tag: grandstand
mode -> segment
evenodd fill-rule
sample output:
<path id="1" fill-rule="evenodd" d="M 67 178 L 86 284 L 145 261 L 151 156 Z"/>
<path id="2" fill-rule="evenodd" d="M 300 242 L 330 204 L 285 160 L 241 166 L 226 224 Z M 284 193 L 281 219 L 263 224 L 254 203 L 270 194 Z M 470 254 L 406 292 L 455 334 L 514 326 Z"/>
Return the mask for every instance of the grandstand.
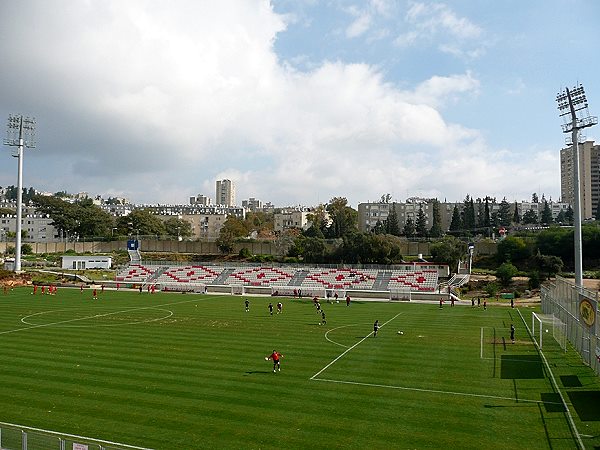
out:
<path id="1" fill-rule="evenodd" d="M 319 269 L 310 269 L 308 274 L 301 283 L 300 287 L 313 287 L 340 290 L 371 290 L 377 277 L 378 270 L 370 269 L 361 270 L 349 269 L 329 269 L 325 270 Z"/>
<path id="2" fill-rule="evenodd" d="M 406 292 L 419 293 L 424 295 L 442 291 L 438 283 L 441 276 L 447 276 L 448 266 L 418 263 L 397 265 L 392 268 L 333 268 L 273 266 L 269 267 L 252 265 L 235 266 L 221 265 L 178 265 L 170 263 L 132 263 L 116 276 L 116 282 L 132 283 L 129 287 L 147 284 L 156 285 L 159 289 L 172 291 L 230 293 L 238 286 L 243 292 L 258 294 L 291 295 L 295 292 L 301 292 L 305 295 L 316 295 L 322 297 L 336 293 L 342 295 L 349 294 L 380 298 L 389 298 L 389 292 Z"/>
<path id="3" fill-rule="evenodd" d="M 296 270 L 283 268 L 271 267 L 250 267 L 248 268 L 241 268 L 230 273 L 224 284 L 232 285 L 233 284 L 239 284 L 251 286 L 271 286 L 288 285 L 290 281 L 293 277 Z"/>
<path id="4" fill-rule="evenodd" d="M 401 270 L 393 270 L 388 285 L 388 289 L 399 289 L 409 287 L 412 291 L 433 292 L 435 291 L 438 283 L 438 272 L 434 270 L 417 270 L 413 271 Z"/>

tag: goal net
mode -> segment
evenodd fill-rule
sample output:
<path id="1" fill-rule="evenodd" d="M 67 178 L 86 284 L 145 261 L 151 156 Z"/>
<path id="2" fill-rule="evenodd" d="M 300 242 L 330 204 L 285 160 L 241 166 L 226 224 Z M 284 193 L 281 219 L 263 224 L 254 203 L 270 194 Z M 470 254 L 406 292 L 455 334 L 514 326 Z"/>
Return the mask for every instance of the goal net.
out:
<path id="1" fill-rule="evenodd" d="M 411 291 L 410 287 L 405 287 L 401 288 L 398 288 L 390 289 L 389 294 L 389 299 L 392 301 L 410 301 L 411 299 Z"/>
<path id="2" fill-rule="evenodd" d="M 567 349 L 566 344 L 566 324 L 557 317 L 552 314 L 541 314 L 533 312 L 532 315 L 532 336 L 540 348 L 541 349 L 548 348 L 557 344 L 565 353 Z"/>
<path id="3" fill-rule="evenodd" d="M 231 288 L 231 294 L 234 295 L 244 295 L 245 293 L 245 289 L 244 285 L 240 284 L 234 284 L 230 286 Z"/>

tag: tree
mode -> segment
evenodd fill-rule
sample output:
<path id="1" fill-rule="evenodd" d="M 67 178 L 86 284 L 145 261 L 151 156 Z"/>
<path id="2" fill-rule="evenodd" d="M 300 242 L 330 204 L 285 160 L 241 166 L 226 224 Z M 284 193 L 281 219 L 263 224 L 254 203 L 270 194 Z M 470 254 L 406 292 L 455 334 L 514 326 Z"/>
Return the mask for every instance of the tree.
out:
<path id="1" fill-rule="evenodd" d="M 396 208 L 396 204 L 392 203 L 388 216 L 385 222 L 385 232 L 392 235 L 396 236 L 400 236 L 400 227 L 397 215 Z"/>
<path id="2" fill-rule="evenodd" d="M 522 220 L 523 224 L 537 224 L 538 222 L 538 218 L 536 212 L 531 209 L 529 209 L 523 216 Z"/>
<path id="3" fill-rule="evenodd" d="M 421 204 L 419 210 L 417 214 L 416 225 L 415 229 L 417 236 L 422 237 L 427 237 L 427 229 L 426 224 L 427 226 L 427 220 Z"/>
<path id="4" fill-rule="evenodd" d="M 453 236 L 446 236 L 441 240 L 430 245 L 430 251 L 434 261 L 439 263 L 448 264 L 452 270 L 456 269 L 458 265 L 458 261 L 466 254 L 466 244 Z"/>
<path id="5" fill-rule="evenodd" d="M 501 226 L 509 226 L 511 222 L 512 217 L 510 209 L 510 206 L 505 197 L 504 197 L 500 204 L 498 214 L 498 218 Z"/>
<path id="6" fill-rule="evenodd" d="M 574 222 L 574 212 L 570 204 L 565 214 L 565 218 L 567 223 L 572 225 Z"/>
<path id="7" fill-rule="evenodd" d="M 330 226 L 328 228 L 328 233 L 324 233 L 331 238 L 338 238 L 342 237 L 347 233 L 353 232 L 357 230 L 358 216 L 358 212 L 347 205 L 348 201 L 345 197 L 335 197 L 331 199 L 326 208 L 332 221 Z"/>
<path id="8" fill-rule="evenodd" d="M 513 220 L 512 218 L 513 223 L 518 224 L 520 223 L 520 217 L 519 215 L 517 202 L 515 200 L 514 207 Z"/>
<path id="9" fill-rule="evenodd" d="M 496 271 L 496 277 L 499 279 L 502 286 L 509 286 L 511 282 L 513 277 L 517 275 L 518 269 L 514 265 L 509 262 L 505 262 L 498 267 Z"/>
<path id="10" fill-rule="evenodd" d="M 563 266 L 563 262 L 560 257 L 549 255 L 545 255 L 541 254 L 538 249 L 537 254 L 533 258 L 533 263 L 539 272 L 545 278 L 554 276 L 562 271 Z"/>
<path id="11" fill-rule="evenodd" d="M 475 220 L 475 212 L 473 200 L 467 193 L 467 195 L 464 201 L 463 212 L 462 224 L 464 229 L 469 230 L 475 228 L 476 221 Z"/>
<path id="12" fill-rule="evenodd" d="M 408 217 L 405 223 L 403 230 L 403 234 L 407 237 L 411 237 L 415 234 L 415 230 L 416 231 L 414 222 L 411 217 Z"/>
<path id="13" fill-rule="evenodd" d="M 378 220 L 375 225 L 370 231 L 374 234 L 386 234 L 386 225 L 380 220 Z"/>
<path id="14" fill-rule="evenodd" d="M 532 196 L 532 203 L 538 203 L 539 201 L 538 195 L 537 193 L 533 193 Z"/>
<path id="15" fill-rule="evenodd" d="M 544 198 L 543 205 L 543 209 L 541 214 L 541 218 L 540 222 L 545 225 L 551 224 L 553 222 L 552 213 L 552 212 L 547 201 Z"/>
<path id="16" fill-rule="evenodd" d="M 457 205 L 455 205 L 453 211 L 451 222 L 449 228 L 450 231 L 457 231 L 462 229 L 462 225 L 460 215 L 460 213 Z"/>
<path id="17" fill-rule="evenodd" d="M 561 209 L 558 214 L 555 221 L 558 224 L 562 224 L 566 222 L 566 216 L 564 210 Z"/>
<path id="18" fill-rule="evenodd" d="M 192 234 L 192 228 L 191 223 L 187 221 L 174 216 L 168 219 L 164 223 L 166 234 L 169 236 L 181 238 L 189 238 Z"/>
<path id="19" fill-rule="evenodd" d="M 307 221 L 317 228 L 321 230 L 322 233 L 324 233 L 328 224 L 327 211 L 323 204 L 319 204 L 318 206 L 314 208 L 311 212 L 307 214 Z"/>
<path id="20" fill-rule="evenodd" d="M 441 237 L 443 233 L 441 225 L 441 219 L 440 202 L 435 198 L 432 205 L 432 226 L 429 232 L 430 236 L 436 238 Z"/>
<path id="21" fill-rule="evenodd" d="M 129 215 L 121 217 L 117 220 L 117 227 L 119 234 L 128 235 L 165 235 L 165 227 L 163 221 L 153 214 L 148 210 L 137 209 L 131 212 Z"/>
<path id="22" fill-rule="evenodd" d="M 518 262 L 523 261 L 529 257 L 530 251 L 524 239 L 520 237 L 508 236 L 497 244 L 497 258 L 499 263 L 508 262 Z"/>

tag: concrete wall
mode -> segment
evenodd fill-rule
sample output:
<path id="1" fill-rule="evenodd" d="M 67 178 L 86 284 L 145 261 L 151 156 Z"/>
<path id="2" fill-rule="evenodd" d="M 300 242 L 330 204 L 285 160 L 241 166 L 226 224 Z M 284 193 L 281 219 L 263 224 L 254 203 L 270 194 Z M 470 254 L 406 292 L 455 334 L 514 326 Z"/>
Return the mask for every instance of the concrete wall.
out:
<path id="1" fill-rule="evenodd" d="M 109 253 L 113 251 L 126 250 L 126 241 L 114 241 L 112 242 L 74 242 L 30 243 L 34 253 L 64 253 L 70 250 L 80 253 Z M 150 252 L 187 253 L 206 255 L 221 255 L 215 241 L 191 241 L 141 240 L 141 252 Z M 238 254 L 242 248 L 247 248 L 251 254 L 278 255 L 278 250 L 275 244 L 271 242 L 248 242 L 246 243 L 237 243 L 232 254 Z M 401 242 L 401 252 L 403 256 L 417 256 L 418 254 L 429 255 L 430 242 L 407 242 Z M 475 243 L 475 255 L 492 255 L 496 253 L 497 244 L 492 242 Z M 5 252 L 8 245 L 14 247 L 14 243 L 0 242 L 0 254 Z"/>

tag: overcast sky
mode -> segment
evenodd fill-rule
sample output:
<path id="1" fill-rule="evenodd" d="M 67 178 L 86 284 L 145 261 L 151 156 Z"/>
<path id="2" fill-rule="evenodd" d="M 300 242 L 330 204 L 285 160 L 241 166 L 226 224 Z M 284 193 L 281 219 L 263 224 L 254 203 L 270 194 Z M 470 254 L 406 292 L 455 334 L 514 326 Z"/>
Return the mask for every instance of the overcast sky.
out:
<path id="1" fill-rule="evenodd" d="M 201 193 L 215 199 L 215 180 L 229 178 L 236 182 L 238 203 L 250 196 L 279 205 L 315 205 L 345 195 L 352 206 L 377 199 L 389 192 L 397 202 L 416 195 L 458 201 L 466 195 L 507 197 L 509 201 L 529 199 L 533 191 L 557 199 L 560 194 L 559 149 L 565 145 L 555 101 L 557 91 L 580 82 L 585 86 L 592 114 L 600 115 L 600 2 L 593 0 L 460 0 L 443 2 L 390 0 L 188 0 L 21 0 L 0 2 L 0 119 L 3 123 L 11 112 L 37 118 L 37 149 L 25 151 L 24 185 L 47 191 L 87 192 L 91 195 L 124 196 L 135 202 L 187 203 L 189 197 Z M 0 187 L 17 183 L 17 159 L 11 157 L 11 147 L 0 147 Z M 600 127 L 586 129 L 587 139 L 599 140 Z"/>

